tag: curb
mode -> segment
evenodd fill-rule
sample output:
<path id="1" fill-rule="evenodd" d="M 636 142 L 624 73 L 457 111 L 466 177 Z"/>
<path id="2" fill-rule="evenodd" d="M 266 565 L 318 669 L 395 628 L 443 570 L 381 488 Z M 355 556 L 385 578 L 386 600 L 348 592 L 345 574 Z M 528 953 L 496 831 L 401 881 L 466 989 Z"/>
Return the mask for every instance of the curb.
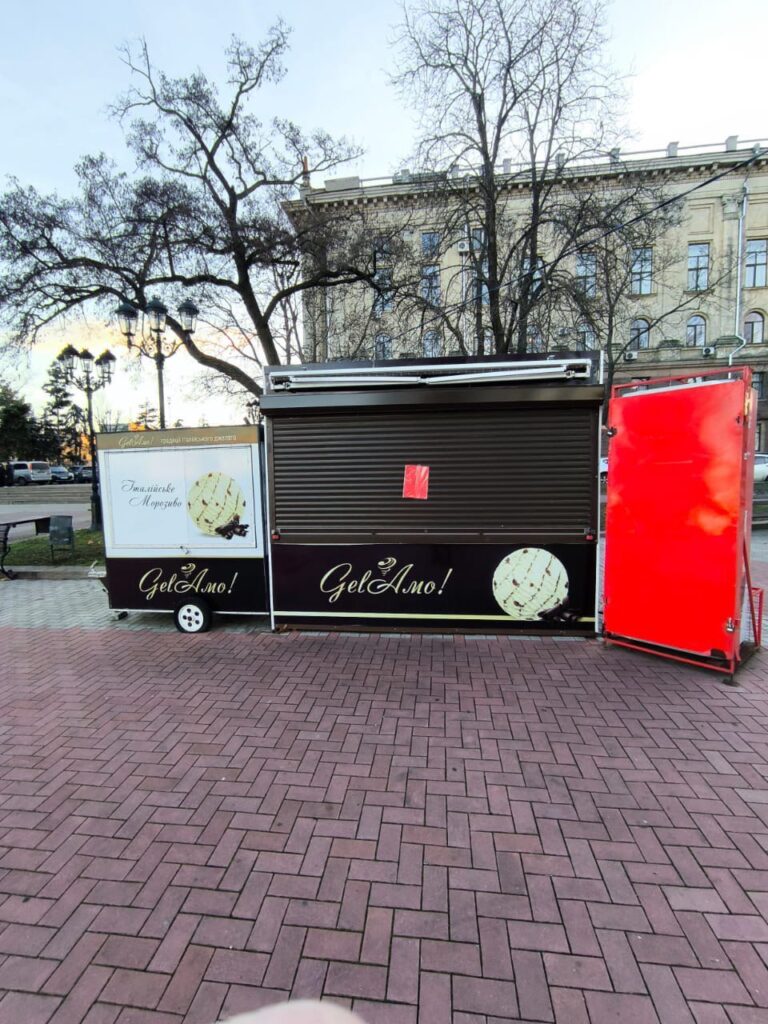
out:
<path id="1" fill-rule="evenodd" d="M 42 581 L 59 580 L 78 580 L 91 578 L 99 580 L 100 576 L 91 576 L 92 569 L 90 565 L 76 566 L 5 566 L 18 580 L 38 580 Z M 102 575 L 104 571 L 104 566 L 98 565 L 94 569 Z"/>

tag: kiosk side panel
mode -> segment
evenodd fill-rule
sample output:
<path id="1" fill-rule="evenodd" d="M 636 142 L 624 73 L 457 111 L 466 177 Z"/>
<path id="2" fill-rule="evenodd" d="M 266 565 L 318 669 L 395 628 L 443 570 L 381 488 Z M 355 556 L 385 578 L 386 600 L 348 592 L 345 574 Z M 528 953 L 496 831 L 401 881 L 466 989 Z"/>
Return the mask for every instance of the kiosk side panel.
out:
<path id="1" fill-rule="evenodd" d="M 321 545 L 281 544 L 273 547 L 273 570 L 276 578 L 274 619 L 285 624 L 306 623 L 376 625 L 412 624 L 426 629 L 450 625 L 463 628 L 522 629 L 526 631 L 594 633 L 595 546 L 591 544 L 538 544 L 377 544 Z"/>
<path id="2" fill-rule="evenodd" d="M 110 607 L 118 609 L 138 609 L 149 611 L 174 611 L 183 600 L 196 596 L 204 599 L 212 611 L 223 613 L 267 613 L 266 584 L 263 560 L 256 558 L 162 558 L 107 558 L 106 565 Z"/>
<path id="3" fill-rule="evenodd" d="M 213 612 L 267 613 L 264 524 L 262 507 L 261 462 L 258 428 L 240 426 L 100 435 L 98 453 L 105 536 L 107 587 L 111 608 L 172 612 L 184 601 L 199 597 Z"/>

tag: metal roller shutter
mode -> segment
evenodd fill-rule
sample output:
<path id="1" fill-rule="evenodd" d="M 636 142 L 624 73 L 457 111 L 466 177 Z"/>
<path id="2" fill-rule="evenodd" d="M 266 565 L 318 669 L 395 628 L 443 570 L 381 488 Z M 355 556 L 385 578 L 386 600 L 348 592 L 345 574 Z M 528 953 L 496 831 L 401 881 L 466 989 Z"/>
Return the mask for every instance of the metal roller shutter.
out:
<path id="1" fill-rule="evenodd" d="M 378 538 L 417 539 L 421 536 L 487 540 L 518 536 L 578 540 L 596 526 L 596 464 L 598 414 L 595 406 L 541 404 L 537 406 L 463 410 L 366 410 L 362 416 L 351 413 L 276 417 L 272 424 L 272 527 L 283 541 L 330 541 L 340 538 L 361 542 Z M 404 467 L 407 463 L 430 466 L 429 499 L 422 501 L 401 498 Z"/>

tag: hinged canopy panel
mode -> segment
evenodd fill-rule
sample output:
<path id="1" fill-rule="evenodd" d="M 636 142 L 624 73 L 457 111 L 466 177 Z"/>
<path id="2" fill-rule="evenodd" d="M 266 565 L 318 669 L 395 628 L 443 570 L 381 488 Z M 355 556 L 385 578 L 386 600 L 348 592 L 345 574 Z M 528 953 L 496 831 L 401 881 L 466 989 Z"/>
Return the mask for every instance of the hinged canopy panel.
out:
<path id="1" fill-rule="evenodd" d="M 610 440 L 607 500 L 604 626 L 606 638 L 733 671 L 739 658 L 744 590 L 744 547 L 750 531 L 753 469 L 754 405 L 750 370 L 740 369 L 691 379 L 671 379 L 615 387 L 610 404 Z"/>

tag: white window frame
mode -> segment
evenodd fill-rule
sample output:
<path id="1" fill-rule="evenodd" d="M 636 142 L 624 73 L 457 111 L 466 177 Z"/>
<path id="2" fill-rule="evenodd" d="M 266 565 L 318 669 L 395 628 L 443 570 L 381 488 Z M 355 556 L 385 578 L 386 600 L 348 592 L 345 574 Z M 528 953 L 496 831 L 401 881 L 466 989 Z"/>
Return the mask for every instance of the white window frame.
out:
<path id="1" fill-rule="evenodd" d="M 441 290 L 440 269 L 439 264 L 429 264 L 422 267 L 420 283 L 420 293 L 422 301 L 431 306 L 439 306 L 441 301 Z"/>
<path id="2" fill-rule="evenodd" d="M 374 293 L 373 312 L 373 317 L 378 318 L 385 313 L 391 312 L 394 308 L 394 293 L 392 287 L 392 269 L 384 268 L 376 272 L 375 279 L 381 290 Z"/>
<path id="3" fill-rule="evenodd" d="M 687 290 L 693 292 L 705 291 L 709 285 L 710 253 L 710 243 L 688 243 L 687 276 Z"/>
<path id="4" fill-rule="evenodd" d="M 385 360 L 389 360 L 393 358 L 393 340 L 391 335 L 382 332 L 376 335 L 374 341 L 374 358 L 376 361 Z"/>
<path id="5" fill-rule="evenodd" d="M 593 252 L 588 251 L 577 253 L 576 260 L 576 278 L 577 286 L 581 294 L 587 298 L 595 298 L 597 290 L 597 255 Z"/>
<path id="6" fill-rule="evenodd" d="M 635 351 L 646 350 L 650 348 L 650 333 L 651 327 L 650 322 L 645 318 L 639 317 L 632 320 L 629 331 L 629 351 Z M 641 328 L 637 325 L 643 325 Z"/>
<path id="7" fill-rule="evenodd" d="M 431 329 L 424 332 L 422 339 L 422 350 L 424 358 L 440 358 L 442 355 L 442 339 L 439 331 Z"/>
<path id="8" fill-rule="evenodd" d="M 765 287 L 768 275 L 768 239 L 749 239 L 746 244 L 745 261 L 745 271 L 744 284 L 745 288 Z"/>
<path id="9" fill-rule="evenodd" d="M 748 343 L 760 345 L 765 343 L 765 317 L 763 313 L 758 310 L 750 310 L 745 317 L 743 327 L 743 336 Z M 759 338 L 755 339 L 755 329 L 759 324 Z"/>
<path id="10" fill-rule="evenodd" d="M 589 324 L 583 323 L 577 326 L 576 330 L 579 340 L 579 344 L 580 348 L 589 351 L 594 351 L 597 347 L 597 339 L 596 332 Z"/>
<path id="11" fill-rule="evenodd" d="M 440 250 L 441 237 L 439 231 L 429 230 L 421 231 L 421 245 L 422 259 L 425 261 L 433 261 L 438 259 Z"/>
<path id="12" fill-rule="evenodd" d="M 707 322 L 705 317 L 699 313 L 695 313 L 687 320 L 686 327 L 686 347 L 702 347 L 706 345 L 707 329 Z"/>
<path id="13" fill-rule="evenodd" d="M 633 249 L 633 260 L 631 270 L 631 295 L 648 295 L 652 293 L 653 287 L 653 248 L 649 246 L 644 246 Z"/>

